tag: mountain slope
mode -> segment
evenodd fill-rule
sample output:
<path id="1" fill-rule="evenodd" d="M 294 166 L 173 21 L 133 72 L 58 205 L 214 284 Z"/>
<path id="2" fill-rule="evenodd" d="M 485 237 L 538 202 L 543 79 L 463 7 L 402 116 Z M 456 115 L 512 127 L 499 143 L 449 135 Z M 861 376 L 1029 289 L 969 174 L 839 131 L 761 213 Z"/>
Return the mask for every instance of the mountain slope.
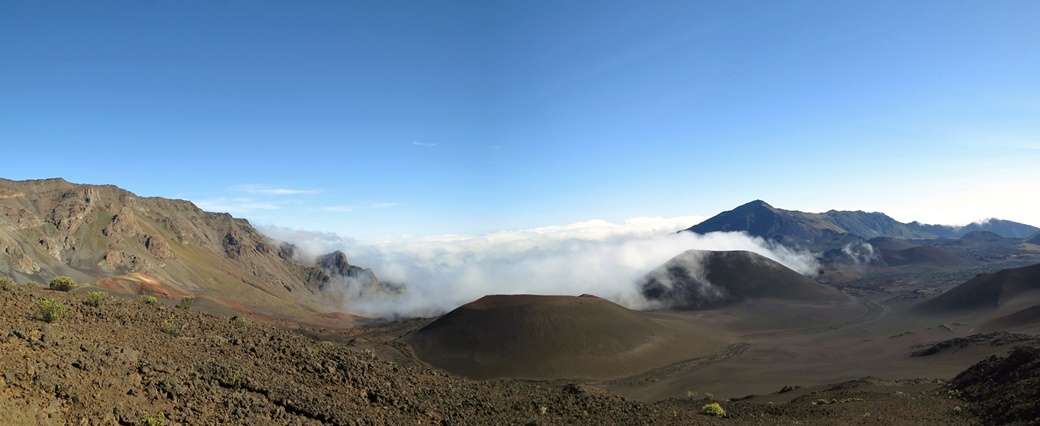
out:
<path id="1" fill-rule="evenodd" d="M 995 309 L 1002 306 L 1028 292 L 1036 293 L 1040 288 L 1040 264 L 1020 268 L 1006 269 L 990 274 L 981 274 L 970 280 L 949 290 L 942 294 L 921 304 L 918 308 L 923 311 L 937 313 L 956 312 L 979 309 Z"/>
<path id="2" fill-rule="evenodd" d="M 987 219 L 987 220 L 973 223 L 963 226 L 933 225 L 919 223 L 915 221 L 907 224 L 911 229 L 935 235 L 942 238 L 959 238 L 970 232 L 977 231 L 987 231 L 1006 238 L 1025 238 L 1035 233 L 1040 232 L 1040 228 L 1029 225 L 1006 220 L 996 219 Z"/>
<path id="3" fill-rule="evenodd" d="M 681 309 L 700 309 L 717 307 L 753 299 L 779 299 L 826 303 L 848 301 L 847 297 L 836 289 L 816 282 L 776 262 L 757 254 L 744 251 L 711 251 L 689 250 L 673 258 L 651 271 L 637 284 L 643 296 L 649 300 L 659 302 L 667 307 Z"/>
<path id="4" fill-rule="evenodd" d="M 205 212 L 188 201 L 139 197 L 115 186 L 73 184 L 61 179 L 14 181 L 0 179 L 0 274 L 11 275 L 20 281 L 31 280 L 46 282 L 57 275 L 68 275 L 80 282 L 91 282 L 110 277 L 136 275 L 137 282 L 167 282 L 184 291 L 224 300 L 228 305 L 260 310 L 280 316 L 298 317 L 312 314 L 323 298 L 321 283 L 336 271 L 299 263 L 293 246 L 271 240 L 254 229 L 246 220 L 234 218 L 227 214 Z M 182 292 L 174 290 L 169 294 L 180 298 Z"/>
<path id="5" fill-rule="evenodd" d="M 1040 245 L 1040 232 L 1039 232 L 1027 238 L 1026 242 L 1036 245 Z"/>

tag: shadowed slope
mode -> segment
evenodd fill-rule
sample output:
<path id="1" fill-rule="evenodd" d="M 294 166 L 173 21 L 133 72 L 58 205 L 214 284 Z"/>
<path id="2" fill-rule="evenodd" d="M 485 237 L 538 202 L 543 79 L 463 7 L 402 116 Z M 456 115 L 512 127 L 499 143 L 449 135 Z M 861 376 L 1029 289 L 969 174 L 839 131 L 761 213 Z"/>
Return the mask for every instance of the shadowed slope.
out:
<path id="1" fill-rule="evenodd" d="M 682 309 L 697 309 L 717 307 L 752 299 L 777 299 L 816 302 L 845 302 L 849 298 L 837 290 L 814 281 L 776 262 L 755 253 L 744 251 L 711 251 L 689 250 L 675 257 L 646 275 L 638 284 L 643 296 L 652 301 L 657 301 L 668 307 Z"/>
<path id="2" fill-rule="evenodd" d="M 1000 316 L 991 320 L 987 321 L 979 326 L 979 329 L 986 330 L 1008 330 L 1029 327 L 1034 327 L 1040 325 L 1040 304 L 1038 304 L 1009 314 Z"/>
<path id="3" fill-rule="evenodd" d="M 709 352 L 718 345 L 702 337 L 697 331 L 688 329 L 681 333 L 666 320 L 651 314 L 630 310 L 598 297 L 586 295 L 579 296 L 491 295 L 462 306 L 405 338 L 420 359 L 436 367 L 473 378 L 512 377 L 540 378 L 575 377 L 600 378 L 630 374 L 675 360 L 683 353 Z"/>
<path id="4" fill-rule="evenodd" d="M 1040 264 L 1020 268 L 1006 269 L 990 274 L 982 274 L 938 296 L 919 305 L 918 309 L 926 312 L 939 313 L 957 312 L 978 309 L 994 309 L 1006 304 L 1021 294 L 1026 292 L 1040 290 Z"/>
<path id="5" fill-rule="evenodd" d="M 1029 243 L 1036 245 L 1040 245 L 1040 232 L 1038 232 L 1027 239 L 1026 242 Z"/>

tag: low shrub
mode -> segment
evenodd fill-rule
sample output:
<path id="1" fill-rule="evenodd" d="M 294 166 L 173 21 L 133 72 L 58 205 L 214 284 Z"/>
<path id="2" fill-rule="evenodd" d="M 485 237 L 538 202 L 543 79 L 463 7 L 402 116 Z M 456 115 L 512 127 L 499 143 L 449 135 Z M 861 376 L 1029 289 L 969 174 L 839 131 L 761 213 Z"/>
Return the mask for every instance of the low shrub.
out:
<path id="1" fill-rule="evenodd" d="M 189 309 L 192 305 L 196 298 L 194 295 L 188 295 L 183 297 L 180 301 L 178 305 L 181 308 L 185 309 Z"/>
<path id="2" fill-rule="evenodd" d="M 705 404 L 701 409 L 702 414 L 714 416 L 719 417 L 726 417 L 726 411 L 716 402 L 714 402 L 709 404 Z"/>
<path id="3" fill-rule="evenodd" d="M 96 307 L 100 307 L 103 303 L 107 293 L 100 291 L 92 291 L 88 293 L 88 297 L 83 303 L 89 306 Z"/>
<path id="4" fill-rule="evenodd" d="M 166 419 L 164 413 L 160 413 L 154 416 L 145 415 L 138 424 L 141 426 L 164 426 Z"/>
<path id="5" fill-rule="evenodd" d="M 154 296 L 147 295 L 143 295 L 142 297 L 141 295 L 141 301 L 146 304 L 153 304 L 157 303 L 157 298 Z"/>
<path id="6" fill-rule="evenodd" d="M 49 284 L 49 288 L 53 290 L 68 292 L 72 291 L 76 288 L 77 284 L 69 277 L 65 276 L 60 276 L 51 280 Z"/>
<path id="7" fill-rule="evenodd" d="M 13 279 L 9 277 L 3 276 L 5 277 L 0 277 L 0 290 L 5 291 L 9 291 L 13 290 L 15 283 Z"/>
<path id="8" fill-rule="evenodd" d="M 171 317 L 163 321 L 162 326 L 162 331 L 168 334 L 175 336 L 178 334 L 177 322 L 176 317 L 172 316 Z"/>
<path id="9" fill-rule="evenodd" d="M 42 320 L 49 323 L 60 319 L 66 315 L 66 308 L 60 301 L 52 299 L 45 298 L 37 301 L 37 307 L 40 313 Z"/>
<path id="10" fill-rule="evenodd" d="M 239 316 L 234 316 L 231 320 L 232 325 L 234 326 L 236 330 L 243 333 L 249 330 L 253 323 L 247 318 Z"/>

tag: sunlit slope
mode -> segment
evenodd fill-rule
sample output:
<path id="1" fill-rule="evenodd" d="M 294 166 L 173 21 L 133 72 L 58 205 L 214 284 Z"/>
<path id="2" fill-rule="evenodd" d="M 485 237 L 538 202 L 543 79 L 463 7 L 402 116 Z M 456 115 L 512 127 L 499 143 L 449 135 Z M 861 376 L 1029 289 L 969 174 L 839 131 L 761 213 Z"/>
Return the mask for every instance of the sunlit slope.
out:
<path id="1" fill-rule="evenodd" d="M 199 293 L 234 302 L 243 308 L 286 317 L 304 317 L 322 309 L 322 300 L 327 297 L 318 288 L 329 276 L 324 270 L 297 263 L 293 246 L 271 240 L 254 229 L 247 221 L 225 214 L 205 212 L 188 201 L 140 197 L 114 186 L 73 184 L 60 179 L 13 181 L 0 179 L 0 274 L 10 275 L 20 281 L 34 280 L 45 282 L 58 275 L 67 275 L 82 283 L 95 282 L 109 277 L 130 276 L 129 282 L 152 282 L 169 287 L 157 294 Z M 126 289 L 141 289 L 132 285 Z"/>

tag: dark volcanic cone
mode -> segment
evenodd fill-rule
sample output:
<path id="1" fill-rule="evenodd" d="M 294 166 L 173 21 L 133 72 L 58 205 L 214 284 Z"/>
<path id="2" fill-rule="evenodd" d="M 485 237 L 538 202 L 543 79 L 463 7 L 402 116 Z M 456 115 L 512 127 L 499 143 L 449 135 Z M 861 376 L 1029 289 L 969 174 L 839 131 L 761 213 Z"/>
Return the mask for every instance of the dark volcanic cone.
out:
<path id="1" fill-rule="evenodd" d="M 628 309 L 594 296 L 491 295 L 462 306 L 405 338 L 420 359 L 436 367 L 473 378 L 512 377 L 541 378 L 574 377 L 614 377 L 647 369 L 673 361 L 681 353 L 701 345 L 699 341 L 708 341 L 696 330 L 677 331 L 675 327 L 657 319 L 653 315 Z"/>
<path id="2" fill-rule="evenodd" d="M 778 299 L 817 302 L 844 302 L 849 298 L 836 289 L 816 282 L 776 262 L 755 253 L 744 251 L 711 251 L 689 250 L 675 257 L 646 275 L 638 284 L 642 294 L 649 300 L 663 303 L 667 307 L 681 309 L 701 309 L 718 307 L 751 299 Z"/>

